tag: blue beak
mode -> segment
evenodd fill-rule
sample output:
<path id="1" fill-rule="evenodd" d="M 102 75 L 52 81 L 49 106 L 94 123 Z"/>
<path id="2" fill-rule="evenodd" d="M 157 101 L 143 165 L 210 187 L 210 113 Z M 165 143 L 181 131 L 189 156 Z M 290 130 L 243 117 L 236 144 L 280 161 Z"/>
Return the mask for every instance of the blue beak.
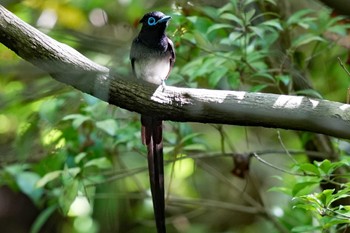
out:
<path id="1" fill-rule="evenodd" d="M 169 21 L 171 18 L 171 16 L 166 16 L 162 17 L 161 19 L 159 19 L 157 23 L 160 23 Z"/>

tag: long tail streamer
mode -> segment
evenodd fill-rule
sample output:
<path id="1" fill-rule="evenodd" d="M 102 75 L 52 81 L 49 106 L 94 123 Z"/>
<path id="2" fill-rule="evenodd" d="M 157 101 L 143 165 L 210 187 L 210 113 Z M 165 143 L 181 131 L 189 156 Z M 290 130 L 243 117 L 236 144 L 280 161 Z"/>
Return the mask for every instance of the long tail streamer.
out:
<path id="1" fill-rule="evenodd" d="M 162 121 L 155 118 L 142 115 L 141 117 L 142 129 L 141 131 L 142 143 L 147 146 L 148 154 L 148 163 L 150 182 L 152 197 L 155 220 L 158 233 L 166 233 L 165 220 L 165 212 L 164 189 L 164 173 L 163 154 L 162 131 Z"/>

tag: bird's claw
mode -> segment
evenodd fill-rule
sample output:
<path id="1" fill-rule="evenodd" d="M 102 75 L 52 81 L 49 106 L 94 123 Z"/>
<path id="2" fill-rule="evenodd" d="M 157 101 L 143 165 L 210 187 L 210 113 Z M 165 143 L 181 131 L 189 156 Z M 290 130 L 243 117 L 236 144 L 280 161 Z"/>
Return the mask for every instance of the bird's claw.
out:
<path id="1" fill-rule="evenodd" d="M 164 91 L 166 87 L 165 80 L 162 80 L 161 87 L 162 85 L 162 90 Z"/>

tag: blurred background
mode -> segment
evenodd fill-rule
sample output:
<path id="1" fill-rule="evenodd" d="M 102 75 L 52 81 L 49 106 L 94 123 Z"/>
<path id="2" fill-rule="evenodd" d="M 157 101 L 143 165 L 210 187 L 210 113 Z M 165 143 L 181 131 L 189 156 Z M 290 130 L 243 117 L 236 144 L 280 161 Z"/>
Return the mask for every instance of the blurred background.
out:
<path id="1" fill-rule="evenodd" d="M 342 1 L 284 0 L 195 0 L 191 1 L 123 0 L 28 0 L 22 1 L 2 0 L 1 4 L 24 21 L 57 40 L 74 48 L 90 59 L 113 70 L 121 76 L 131 76 L 129 53 L 131 43 L 140 28 L 138 22 L 146 12 L 157 10 L 172 16 L 167 32 L 174 42 L 177 56 L 175 66 L 166 84 L 176 86 L 300 95 L 346 103 L 349 76 L 347 72 L 349 42 L 347 14 L 350 3 Z M 56 81 L 0 44 L 0 220 L 1 232 L 19 233 L 23 232 L 78 233 L 113 232 L 134 233 L 156 232 L 147 169 L 146 149 L 141 145 L 139 115 L 108 104 Z M 164 134 L 167 229 L 169 233 L 258 232 L 335 232 L 340 229 L 346 233 L 348 221 L 347 217 L 336 219 L 340 205 L 319 206 L 315 204 L 321 197 L 317 193 L 336 199 L 332 194 L 321 192 L 338 188 L 333 171 L 348 166 L 348 141 L 308 133 L 266 128 L 188 123 L 165 122 Z M 322 214 L 326 207 L 330 214 Z"/>

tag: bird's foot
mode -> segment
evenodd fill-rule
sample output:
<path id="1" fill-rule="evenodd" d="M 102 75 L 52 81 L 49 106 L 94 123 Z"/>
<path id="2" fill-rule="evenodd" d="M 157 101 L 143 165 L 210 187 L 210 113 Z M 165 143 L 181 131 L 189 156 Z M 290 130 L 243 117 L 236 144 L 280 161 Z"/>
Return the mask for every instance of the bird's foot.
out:
<path id="1" fill-rule="evenodd" d="M 162 85 L 162 91 L 164 91 L 166 87 L 165 80 L 162 80 L 161 87 Z"/>

